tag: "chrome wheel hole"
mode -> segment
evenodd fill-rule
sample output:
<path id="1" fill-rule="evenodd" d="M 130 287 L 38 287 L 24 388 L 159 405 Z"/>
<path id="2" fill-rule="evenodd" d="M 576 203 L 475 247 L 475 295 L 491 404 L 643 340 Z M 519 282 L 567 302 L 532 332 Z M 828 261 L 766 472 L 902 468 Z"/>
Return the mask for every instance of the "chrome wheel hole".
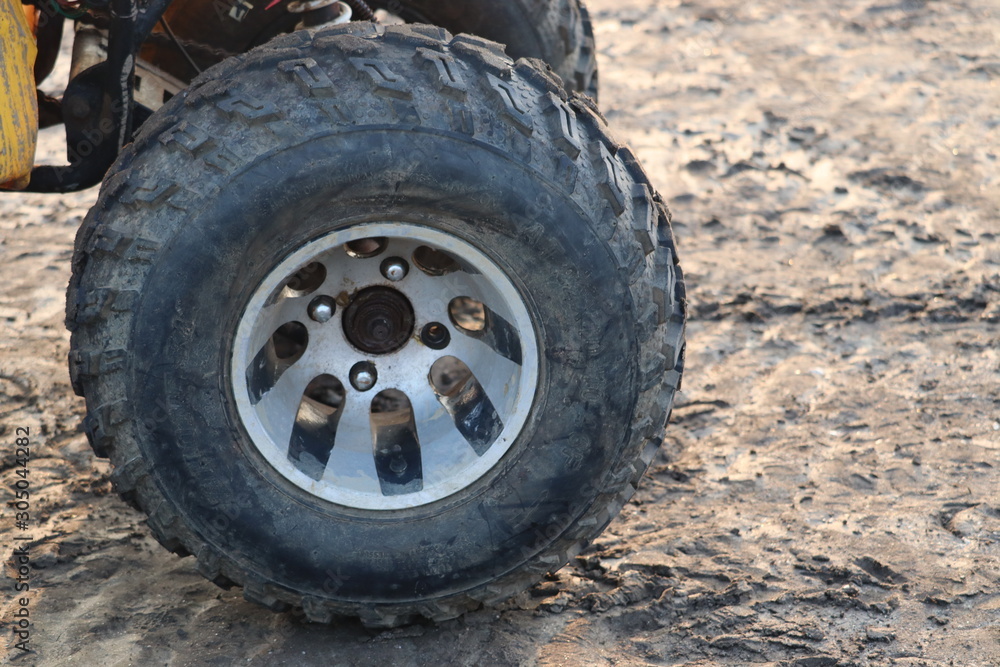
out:
<path id="1" fill-rule="evenodd" d="M 461 296 L 451 300 L 448 306 L 448 310 L 451 321 L 457 327 L 467 333 L 474 334 L 484 331 L 486 327 L 486 309 L 483 303 L 469 297 Z"/>
<path id="2" fill-rule="evenodd" d="M 450 255 L 446 252 L 425 246 L 419 246 L 414 251 L 412 255 L 413 262 L 420 270 L 429 275 L 434 276 L 441 276 L 461 270 L 461 265 Z"/>
<path id="3" fill-rule="evenodd" d="M 311 262 L 297 271 L 289 278 L 285 284 L 282 296 L 287 298 L 292 297 L 305 296 L 315 291 L 322 285 L 326 278 L 326 268 L 322 263 L 316 262 Z"/>
<path id="4" fill-rule="evenodd" d="M 272 337 L 272 341 L 276 357 L 289 365 L 302 356 L 308 343 L 308 332 L 305 326 L 297 321 L 293 321 L 285 324 L 278 328 Z"/>
<path id="5" fill-rule="evenodd" d="M 365 238 L 347 242 L 344 246 L 346 253 L 353 258 L 369 258 L 374 257 L 380 254 L 385 250 L 387 243 L 386 239 L 382 237 L 374 237 L 372 238 Z"/>

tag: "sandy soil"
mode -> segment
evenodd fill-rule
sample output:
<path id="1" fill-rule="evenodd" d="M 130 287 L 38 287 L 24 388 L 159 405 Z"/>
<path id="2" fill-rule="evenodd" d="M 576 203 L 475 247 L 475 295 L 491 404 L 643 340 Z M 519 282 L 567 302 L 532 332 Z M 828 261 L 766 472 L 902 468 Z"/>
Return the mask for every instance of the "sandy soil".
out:
<path id="1" fill-rule="evenodd" d="M 106 462 L 94 458 L 78 426 L 84 407 L 68 386 L 63 306 L 73 234 L 96 194 L 0 196 L 0 415 L 4 498 L 17 478 L 12 459 L 15 427 L 32 429 L 32 647 L 14 665 L 747 665 L 1000 665 L 1000 292 L 1000 115 L 1000 8 L 994 1 L 842 0 L 836 2 L 591 0 L 599 44 L 603 109 L 617 133 L 632 144 L 671 206 L 692 296 L 687 374 L 665 447 L 634 499 L 591 549 L 547 581 L 500 609 L 485 610 L 439 626 L 417 625 L 380 633 L 348 622 L 327 629 L 262 610 L 202 580 L 191 561 L 170 555 L 150 538 L 142 518 L 111 493 Z M 7 505 L 0 517 L 0 543 L 9 556 L 16 531 Z M 7 622 L 14 610 L 13 581 L 6 579 L 0 612 Z M 57 129 L 42 141 L 49 161 L 60 159 Z M 7 640 L 1 655 L 19 656 Z"/>

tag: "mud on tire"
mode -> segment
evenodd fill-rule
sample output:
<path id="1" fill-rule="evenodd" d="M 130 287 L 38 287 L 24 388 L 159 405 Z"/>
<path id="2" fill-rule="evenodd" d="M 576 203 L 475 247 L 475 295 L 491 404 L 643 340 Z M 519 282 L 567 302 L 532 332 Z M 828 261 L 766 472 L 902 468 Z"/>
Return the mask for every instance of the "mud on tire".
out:
<path id="1" fill-rule="evenodd" d="M 77 237 L 67 309 L 72 382 L 87 401 L 86 430 L 98 455 L 111 457 L 115 489 L 147 513 L 150 530 L 168 549 L 197 556 L 198 570 L 215 583 L 242 585 L 246 597 L 276 610 L 299 608 L 314 622 L 351 614 L 372 625 L 394 625 L 419 615 L 440 621 L 517 593 L 561 566 L 598 534 L 629 499 L 659 445 L 683 365 L 684 292 L 666 211 L 628 149 L 614 141 L 590 106 L 568 97 L 558 81 L 529 61 L 512 62 L 493 42 L 424 25 L 382 27 L 357 22 L 316 33 L 293 33 L 208 71 L 154 115 L 114 167 Z M 435 387 L 441 410 L 432 413 L 417 394 L 435 381 L 428 363 L 441 339 L 422 337 L 431 320 L 445 329 L 460 361 L 479 366 L 459 379 L 479 397 L 447 405 L 452 387 Z M 410 393 L 409 437 L 377 423 L 373 414 L 404 401 L 398 395 L 380 405 L 353 385 L 353 363 L 370 362 Z M 321 467 L 340 456 L 330 411 L 347 413 L 361 402 L 375 443 L 354 425 L 355 453 L 368 451 L 367 478 Z M 320 365 L 350 352 L 320 392 L 281 389 L 301 359 Z M 475 291 L 479 325 L 464 324 L 449 304 Z M 376 288 L 382 300 L 373 319 L 347 320 L 362 309 L 361 292 Z M 383 262 L 392 255 L 405 260 L 415 286 L 391 280 Z M 372 331 L 405 335 L 373 343 L 351 328 L 359 320 Z M 431 452 L 436 443 L 464 447 L 461 462 Z M 287 440 L 289 425 L 316 435 Z M 293 397 L 268 409 L 268 394 Z M 414 240 L 440 253 L 418 255 Z M 462 405 L 477 407 L 476 417 L 462 416 Z M 314 310 L 320 296 L 333 315 Z"/>

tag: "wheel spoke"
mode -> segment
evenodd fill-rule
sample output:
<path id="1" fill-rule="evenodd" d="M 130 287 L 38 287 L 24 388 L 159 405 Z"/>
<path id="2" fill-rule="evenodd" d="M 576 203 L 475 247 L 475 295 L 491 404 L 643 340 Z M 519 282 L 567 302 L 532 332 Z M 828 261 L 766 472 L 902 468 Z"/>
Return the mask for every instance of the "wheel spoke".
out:
<path id="1" fill-rule="evenodd" d="M 256 406 L 261 423 L 274 437 L 275 444 L 284 450 L 290 442 L 293 427 L 305 389 L 314 376 L 309 369 L 308 354 L 284 370 L 273 386 L 262 395 Z"/>
<path id="2" fill-rule="evenodd" d="M 499 355 L 519 365 L 522 363 L 522 353 L 520 341 L 516 328 L 499 315 L 486 307 L 486 327 L 479 340 L 492 349 Z"/>
<path id="3" fill-rule="evenodd" d="M 508 401 L 508 394 L 518 390 L 512 380 L 522 371 L 522 366 L 499 354 L 481 338 L 467 334 L 456 328 L 449 345 L 442 353 L 452 355 L 467 365 L 490 399 L 497 405 L 505 405 Z"/>
<path id="4" fill-rule="evenodd" d="M 373 403 L 372 425 L 375 464 L 383 496 L 400 495 L 421 490 L 423 486 L 423 474 L 420 444 L 417 437 L 413 413 L 407 396 L 397 390 L 388 390 L 380 393 L 376 400 L 384 396 L 392 399 L 395 404 L 390 411 L 375 412 Z"/>
<path id="5" fill-rule="evenodd" d="M 249 349 L 257 351 L 262 349 L 277 329 L 288 322 L 297 321 L 306 321 L 308 316 L 306 310 L 308 303 L 308 297 L 291 297 L 280 299 L 276 302 L 263 308 L 259 319 L 269 324 L 257 327 L 251 338 Z"/>
<path id="6" fill-rule="evenodd" d="M 335 439 L 323 480 L 353 491 L 367 493 L 380 493 L 379 477 L 376 470 L 372 444 L 372 433 L 370 415 L 370 396 L 356 392 L 349 392 L 341 408 L 342 413 L 338 425 Z"/>
<path id="7" fill-rule="evenodd" d="M 313 479 L 320 479 L 323 475 L 335 440 L 339 416 L 339 411 L 329 416 L 317 411 L 308 400 L 303 397 L 293 429 L 289 444 L 288 457 L 298 469 Z"/>
<path id="8" fill-rule="evenodd" d="M 421 451 L 425 483 L 429 485 L 444 482 L 455 472 L 479 457 L 458 430 L 452 415 L 441 402 L 429 383 L 425 383 L 423 388 L 410 397 L 418 437 L 421 443 Z M 464 446 L 456 446 L 455 440 L 458 436 L 465 442 Z"/>
<path id="9" fill-rule="evenodd" d="M 287 455 L 290 462 L 303 473 L 315 480 L 322 478 L 334 443 L 341 414 L 345 391 L 343 384 L 336 378 L 327 373 L 314 378 L 307 387 L 301 400 L 290 441 Z"/>
<path id="10" fill-rule="evenodd" d="M 438 360 L 431 368 L 430 375 L 431 383 L 441 403 L 454 421 L 454 426 L 480 457 L 486 452 L 502 431 L 503 423 L 492 402 L 470 369 L 456 357 L 446 356 Z"/>

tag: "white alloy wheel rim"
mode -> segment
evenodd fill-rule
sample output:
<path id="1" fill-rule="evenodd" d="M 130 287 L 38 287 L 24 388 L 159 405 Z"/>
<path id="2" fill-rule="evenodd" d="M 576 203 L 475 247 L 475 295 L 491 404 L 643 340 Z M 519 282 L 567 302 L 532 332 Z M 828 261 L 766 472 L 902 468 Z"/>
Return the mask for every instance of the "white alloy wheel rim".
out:
<path id="1" fill-rule="evenodd" d="M 230 370 L 238 414 L 257 452 L 285 479 L 309 493 L 330 502 L 361 509 L 390 510 L 416 507 L 448 497 L 486 475 L 512 446 L 527 420 L 538 383 L 538 345 L 528 310 L 512 282 L 494 261 L 465 241 L 441 231 L 409 223 L 387 222 L 359 225 L 325 235 L 299 248 L 271 270 L 251 297 L 238 324 Z"/>

